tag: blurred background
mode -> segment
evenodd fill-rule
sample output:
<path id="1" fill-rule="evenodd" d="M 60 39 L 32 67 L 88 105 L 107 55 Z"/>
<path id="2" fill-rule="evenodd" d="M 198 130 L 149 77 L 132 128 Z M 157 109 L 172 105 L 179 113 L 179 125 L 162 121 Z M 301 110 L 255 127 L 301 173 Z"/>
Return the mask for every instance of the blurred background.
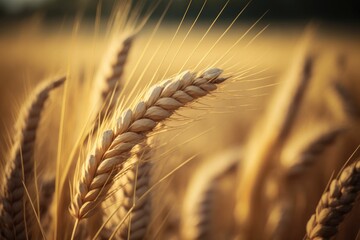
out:
<path id="1" fill-rule="evenodd" d="M 246 88 L 254 88 L 252 92 L 247 93 L 250 97 L 239 100 L 240 104 L 249 105 L 252 110 L 245 118 L 241 116 L 243 126 L 253 123 L 252 119 L 265 107 L 263 99 L 270 95 L 275 85 L 279 81 L 291 62 L 293 52 L 308 23 L 316 23 L 317 27 L 314 45 L 327 51 L 335 51 L 345 54 L 355 69 L 360 59 L 360 10 L 355 0 L 334 1 L 292 0 L 255 0 L 251 1 L 225 0 L 208 0 L 194 27 L 185 41 L 181 43 L 200 11 L 204 1 L 193 0 L 191 4 L 183 25 L 174 41 L 173 48 L 168 45 L 187 8 L 190 1 L 173 0 L 159 29 L 151 41 L 151 47 L 145 49 L 156 23 L 161 17 L 169 1 L 132 0 L 133 6 L 143 4 L 144 13 L 154 5 L 158 4 L 149 21 L 135 42 L 125 74 L 132 74 L 132 79 L 127 79 L 130 88 L 142 73 L 141 69 L 145 69 L 149 62 L 153 63 L 143 75 L 143 80 L 157 68 L 156 63 L 161 62 L 164 53 L 163 49 L 170 47 L 170 51 L 159 71 L 159 76 L 169 76 L 179 71 L 185 59 L 192 56 L 185 67 L 192 69 L 210 48 L 211 52 L 200 67 L 205 67 L 223 56 L 230 46 L 242 39 L 230 52 L 230 57 L 222 67 L 238 71 L 234 66 L 253 69 L 256 78 L 265 80 L 253 81 L 238 87 L 241 91 Z M 0 0 L 0 91 L 0 112 L 2 116 L 0 124 L 0 134 L 7 143 L 6 133 L 15 121 L 17 112 L 25 98 L 36 84 L 46 79 L 72 71 L 73 76 L 91 81 L 109 44 L 108 23 L 117 3 L 123 0 Z M 200 41 L 208 28 L 227 2 L 228 3 L 212 28 L 194 53 L 194 43 Z M 228 32 L 222 37 L 223 32 L 249 2 L 249 4 Z M 173 61 L 172 67 L 166 65 Z M 246 138 L 243 134 L 241 141 Z"/>
<path id="2" fill-rule="evenodd" d="M 320 20 L 318 21 L 349 23 L 352 25 L 358 25 L 360 17 L 359 13 L 360 11 L 359 6 L 355 0 L 346 0 L 342 1 L 330 0 L 322 0 L 318 1 L 308 0 L 299 1 L 295 0 L 256 0 L 251 2 L 251 7 L 243 14 L 244 18 L 255 19 L 258 14 L 270 9 L 270 13 L 268 15 L 268 19 L 275 21 L 297 21 Z M 2 21 L 8 21 L 28 16 L 32 14 L 41 12 L 48 18 L 61 18 L 76 14 L 81 9 L 85 9 L 86 16 L 90 18 L 94 17 L 96 7 L 100 1 L 97 0 L 0 0 L 0 16 Z M 217 13 L 219 6 L 224 4 L 226 0 L 209 0 L 206 15 L 202 19 L 213 18 Z M 230 1 L 231 7 L 226 9 L 224 13 L 225 18 L 233 18 L 237 13 L 238 9 L 244 7 L 247 1 Z M 173 5 L 178 7 L 170 9 L 169 18 L 175 18 L 180 15 L 186 7 L 188 1 L 178 0 L 174 0 Z M 104 11 L 104 17 L 110 13 L 114 3 L 112 0 L 101 1 Z M 194 1 L 193 5 L 201 5 L 203 1 Z M 161 12 L 159 11 L 153 15 L 154 19 Z M 189 13 L 196 14 L 194 7 Z M 147 0 L 148 4 L 153 3 L 155 1 Z M 167 1 L 163 1 L 160 5 L 165 5 Z"/>
<path id="3" fill-rule="evenodd" d="M 196 61 L 216 42 L 239 12 L 249 3 L 228 33 L 218 42 L 205 62 L 209 64 L 212 59 L 217 59 L 244 34 L 246 35 L 233 50 L 234 54 L 225 67 L 241 64 L 245 66 L 252 66 L 262 72 L 267 81 L 255 81 L 253 87 L 258 87 L 278 81 L 287 68 L 292 57 L 292 53 L 308 24 L 313 23 L 318 24 L 316 43 L 323 48 L 344 53 L 351 59 L 350 63 L 355 65 L 360 62 L 360 27 L 360 10 L 355 0 L 346 0 L 342 1 L 328 0 L 315 1 L 311 0 L 260 0 L 246 1 L 230 0 L 217 20 L 213 28 L 199 46 L 197 53 L 193 54 L 194 42 L 199 41 L 225 4 L 226 0 L 208 0 L 194 28 L 183 45 L 181 54 L 169 68 L 168 75 L 178 72 L 183 60 L 192 54 L 192 60 L 185 66 L 190 68 L 196 65 Z M 0 135 L 13 124 L 18 109 L 29 90 L 37 83 L 55 75 L 64 74 L 70 66 L 85 78 L 92 78 L 109 43 L 109 39 L 106 33 L 110 16 L 116 3 L 123 1 L 104 0 L 0 0 L 0 90 L 0 113 L 4 113 L 0 123 Z M 173 0 L 171 5 L 157 33 L 152 40 L 152 47 L 144 50 L 154 25 L 160 18 L 169 1 L 134 0 L 132 5 L 144 4 L 144 10 L 159 3 L 136 43 L 139 47 L 133 47 L 128 67 L 127 73 L 135 72 L 133 79 L 142 72 L 132 68 L 136 65 L 140 69 L 145 67 L 149 61 L 160 62 L 163 51 L 155 52 L 157 48 L 166 49 L 190 1 Z M 193 0 L 183 26 L 175 40 L 175 47 L 170 49 L 168 61 L 172 61 L 183 39 L 200 10 L 204 1 Z M 161 73 L 166 71 L 168 67 L 165 64 L 159 68 Z M 138 65 L 136 56 L 143 55 Z M 256 103 L 252 98 L 252 104 L 263 104 L 260 100 Z M 98 6 L 101 6 L 101 13 L 97 15 Z M 9 99 L 13 104 L 9 104 L 3 99 Z M 266 93 L 270 93 L 272 88 L 268 87 Z M 150 66 L 149 71 L 155 69 Z"/>

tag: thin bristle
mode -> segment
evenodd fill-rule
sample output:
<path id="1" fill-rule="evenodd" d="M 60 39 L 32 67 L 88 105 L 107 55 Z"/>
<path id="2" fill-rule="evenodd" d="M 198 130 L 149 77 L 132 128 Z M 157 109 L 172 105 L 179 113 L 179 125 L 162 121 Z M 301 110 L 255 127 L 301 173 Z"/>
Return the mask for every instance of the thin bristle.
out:
<path id="1" fill-rule="evenodd" d="M 87 218 L 103 200 L 113 182 L 113 178 L 122 167 L 122 163 L 129 157 L 129 153 L 134 146 L 146 139 L 146 134 L 152 131 L 156 125 L 170 117 L 174 111 L 199 98 L 206 95 L 211 91 L 217 88 L 214 83 L 223 71 L 219 69 L 210 69 L 197 76 L 190 72 L 185 72 L 173 78 L 151 88 L 143 101 L 141 101 L 135 106 L 134 110 L 129 109 L 123 112 L 122 116 L 118 120 L 116 125 L 113 129 L 104 131 L 102 136 L 97 145 L 82 166 L 80 172 L 79 178 L 75 178 L 74 193 L 70 208 L 71 213 L 75 219 Z"/>
<path id="2" fill-rule="evenodd" d="M 22 114 L 19 118 L 20 126 L 17 132 L 18 135 L 12 148 L 10 160 L 9 159 L 3 182 L 4 184 L 1 194 L 1 205 L 0 218 L 2 219 L 1 224 L 1 236 L 7 239 L 26 239 L 27 235 L 26 228 L 27 221 L 25 220 L 26 212 L 24 208 L 25 195 L 24 192 L 23 183 L 28 184 L 33 177 L 34 159 L 33 159 L 36 134 L 45 102 L 49 96 L 50 91 L 60 86 L 64 83 L 65 79 L 64 77 L 57 80 L 38 87 L 33 96 L 29 101 L 29 106 L 24 107 Z"/>

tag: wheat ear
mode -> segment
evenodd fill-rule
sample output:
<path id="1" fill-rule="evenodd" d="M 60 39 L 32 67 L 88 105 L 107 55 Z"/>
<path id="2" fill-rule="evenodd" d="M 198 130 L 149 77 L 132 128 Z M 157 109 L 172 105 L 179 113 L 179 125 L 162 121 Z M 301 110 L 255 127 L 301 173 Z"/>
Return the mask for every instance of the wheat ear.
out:
<path id="1" fill-rule="evenodd" d="M 85 136 L 83 143 L 86 144 L 91 136 L 95 134 L 103 121 L 108 117 L 110 117 L 113 113 L 123 85 L 123 76 L 124 70 L 127 60 L 135 36 L 136 35 L 132 34 L 122 40 L 120 46 L 113 45 L 119 49 L 113 49 L 114 47 L 108 49 L 108 54 L 111 54 L 111 56 L 106 58 L 107 61 L 104 63 L 97 74 L 95 82 L 101 86 L 95 86 L 96 88 L 100 87 L 101 91 L 100 92 L 98 101 L 96 102 L 97 108 L 97 115 L 91 128 Z"/>
<path id="2" fill-rule="evenodd" d="M 334 143 L 340 134 L 344 132 L 344 127 L 334 127 L 329 130 L 317 136 L 306 146 L 301 150 L 297 160 L 293 162 L 288 166 L 287 165 L 285 171 L 288 177 L 293 177 L 298 176 L 305 171 L 308 167 L 312 165 L 319 155 L 323 153 L 328 147 Z"/>
<path id="3" fill-rule="evenodd" d="M 197 171 L 190 181 L 189 186 L 185 194 L 181 218 L 181 231 L 182 239 L 207 239 L 211 238 L 210 232 L 211 226 L 211 215 L 214 195 L 216 192 L 216 184 L 218 179 L 231 169 L 236 167 L 240 160 L 240 152 L 236 150 L 218 156 L 209 161 L 205 162 Z"/>
<path id="4" fill-rule="evenodd" d="M 146 144 L 139 144 L 135 156 L 124 163 L 124 169 L 127 169 L 125 174 L 119 178 L 119 182 L 122 187 L 116 195 L 116 196 L 120 196 L 115 199 L 116 202 L 121 202 L 121 206 L 110 219 L 107 225 L 111 227 L 104 229 L 103 239 L 108 239 L 113 234 L 115 234 L 116 238 L 125 240 L 128 239 L 143 239 L 147 230 L 147 227 L 150 220 L 150 199 L 147 195 L 143 195 L 149 190 L 151 163 L 151 147 Z M 109 215 L 104 217 L 106 218 L 110 216 Z"/>
<path id="5" fill-rule="evenodd" d="M 316 208 L 316 212 L 311 217 L 307 224 L 306 230 L 307 232 L 307 239 L 329 239 L 336 235 L 338 227 L 348 212 L 350 212 L 360 192 L 360 161 L 358 160 L 345 168 L 337 179 L 332 180 L 328 190 L 323 194 Z"/>
<path id="6" fill-rule="evenodd" d="M 39 86 L 32 97 L 28 101 L 29 105 L 24 108 L 19 118 L 19 126 L 16 139 L 11 151 L 11 156 L 8 162 L 7 168 L 5 171 L 1 196 L 0 216 L 1 222 L 1 236 L 5 239 L 26 239 L 27 235 L 26 229 L 25 212 L 24 206 L 25 202 L 24 195 L 25 197 L 23 183 L 27 184 L 33 177 L 34 162 L 33 160 L 34 148 L 36 137 L 36 133 L 45 101 L 47 100 L 50 91 L 62 85 L 66 78 L 61 78 L 61 79 Z"/>
<path id="7" fill-rule="evenodd" d="M 116 125 L 113 129 L 105 131 L 102 136 L 97 145 L 81 167 L 79 177 L 75 178 L 74 187 L 74 192 L 69 210 L 76 220 L 88 217 L 98 204 L 102 202 L 112 184 L 114 175 L 122 168 L 121 164 L 129 157 L 129 153 L 134 146 L 146 139 L 146 134 L 153 130 L 158 123 L 163 121 L 170 117 L 174 111 L 199 98 L 206 95 L 211 91 L 216 89 L 218 84 L 226 79 L 219 77 L 223 70 L 215 68 L 211 68 L 196 77 L 194 73 L 187 71 L 150 89 L 144 100 L 137 103 L 134 110 L 129 109 L 123 112 L 122 116 L 118 120 Z"/>
<path id="8" fill-rule="evenodd" d="M 96 131 L 98 127 L 98 124 L 102 122 L 105 118 L 107 116 L 111 115 L 114 110 L 117 101 L 121 90 L 123 86 L 123 78 L 122 80 L 124 70 L 135 35 L 132 34 L 122 40 L 118 50 L 108 49 L 113 55 L 114 51 L 116 53 L 113 57 L 111 61 L 106 64 L 100 73 L 98 82 L 99 81 L 101 85 L 102 83 L 101 98 L 100 102 L 102 106 L 99 112 L 97 121 L 95 123 L 93 131 Z"/>

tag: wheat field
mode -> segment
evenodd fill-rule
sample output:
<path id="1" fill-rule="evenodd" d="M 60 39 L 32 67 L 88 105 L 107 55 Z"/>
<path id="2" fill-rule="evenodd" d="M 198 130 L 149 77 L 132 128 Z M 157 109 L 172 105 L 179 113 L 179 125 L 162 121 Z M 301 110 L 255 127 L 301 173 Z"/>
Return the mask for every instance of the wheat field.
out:
<path id="1" fill-rule="evenodd" d="M 40 16 L 33 16 L 0 30 L 0 140 L 1 144 L 0 159 L 0 239 L 360 239 L 360 156 L 358 150 L 360 142 L 360 48 L 358 31 L 329 24 L 294 23 L 290 24 L 270 23 L 260 14 L 255 21 L 242 20 L 242 9 L 238 9 L 239 14 L 233 19 L 222 19 L 222 11 L 227 5 L 219 5 L 217 19 L 201 19 L 207 8 L 204 3 L 191 18 L 187 14 L 194 6 L 189 2 L 180 19 L 167 22 L 166 15 L 171 2 L 158 10 L 162 15 L 148 19 L 157 5 L 148 6 L 129 1 L 120 1 L 113 8 L 111 18 L 100 17 L 101 7 L 97 8 L 96 19 L 84 20 L 80 17 L 62 22 L 48 22 Z"/>

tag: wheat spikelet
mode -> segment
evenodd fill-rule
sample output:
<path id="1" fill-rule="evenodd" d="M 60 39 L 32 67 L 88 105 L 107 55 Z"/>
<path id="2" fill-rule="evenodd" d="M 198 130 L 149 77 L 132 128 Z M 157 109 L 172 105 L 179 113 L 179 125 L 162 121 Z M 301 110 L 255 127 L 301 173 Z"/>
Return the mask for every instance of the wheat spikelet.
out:
<path id="1" fill-rule="evenodd" d="M 9 159 L 3 182 L 4 183 L 1 194 L 1 205 L 0 218 L 2 219 L 1 224 L 1 234 L 4 239 L 26 239 L 26 228 L 24 202 L 24 190 L 23 181 L 26 185 L 33 177 L 34 160 L 33 162 L 34 145 L 36 138 L 36 133 L 45 101 L 47 100 L 50 91 L 58 87 L 64 82 L 65 78 L 60 79 L 40 86 L 35 92 L 33 96 L 29 101 L 30 105 L 23 109 L 22 116 L 19 117 L 20 122 L 19 126 L 18 135 L 11 151 L 11 158 Z"/>
<path id="2" fill-rule="evenodd" d="M 150 198 L 147 196 L 143 196 L 149 189 L 150 179 L 151 161 L 150 163 L 151 157 L 150 146 L 146 144 L 141 144 L 137 146 L 136 155 L 124 163 L 124 169 L 126 169 L 126 173 L 120 177 L 119 182 L 122 187 L 116 195 L 115 202 L 121 202 L 121 206 L 110 219 L 107 225 L 110 226 L 103 230 L 102 238 L 107 239 L 116 231 L 115 235 L 116 239 L 143 239 L 145 235 L 150 218 Z M 105 220 L 109 215 L 109 214 L 104 217 Z"/>
<path id="3" fill-rule="evenodd" d="M 181 231 L 182 239 L 209 239 L 211 227 L 210 224 L 212 220 L 211 218 L 212 204 L 214 196 L 216 192 L 216 181 L 229 170 L 237 166 L 240 160 L 240 154 L 238 150 L 234 151 L 231 151 L 225 154 L 223 154 L 214 158 L 210 161 L 204 163 L 197 171 L 190 181 L 189 186 L 185 195 L 182 209 L 181 226 Z"/>
<path id="4" fill-rule="evenodd" d="M 337 234 L 337 229 L 347 213 L 350 212 L 359 194 L 360 188 L 360 161 L 358 160 L 342 170 L 339 178 L 332 180 L 328 190 L 323 194 L 316 208 L 316 212 L 311 217 L 306 226 L 307 235 L 307 239 L 329 239 Z"/>
<path id="5" fill-rule="evenodd" d="M 211 91 L 216 89 L 218 84 L 226 79 L 219 77 L 223 70 L 215 68 L 207 70 L 198 76 L 188 71 L 181 74 L 150 89 L 144 100 L 139 102 L 135 107 L 133 111 L 129 109 L 123 112 L 122 116 L 118 120 L 115 128 L 105 131 L 97 146 L 82 165 L 80 175 L 75 179 L 74 186 L 74 191 L 70 208 L 71 213 L 75 219 L 80 220 L 89 216 L 98 204 L 101 203 L 107 192 L 112 184 L 113 177 L 121 168 L 121 164 L 129 157 L 129 153 L 132 148 L 146 138 L 146 134 L 153 130 L 158 123 L 170 117 L 173 112 L 186 104 L 206 95 Z"/>

